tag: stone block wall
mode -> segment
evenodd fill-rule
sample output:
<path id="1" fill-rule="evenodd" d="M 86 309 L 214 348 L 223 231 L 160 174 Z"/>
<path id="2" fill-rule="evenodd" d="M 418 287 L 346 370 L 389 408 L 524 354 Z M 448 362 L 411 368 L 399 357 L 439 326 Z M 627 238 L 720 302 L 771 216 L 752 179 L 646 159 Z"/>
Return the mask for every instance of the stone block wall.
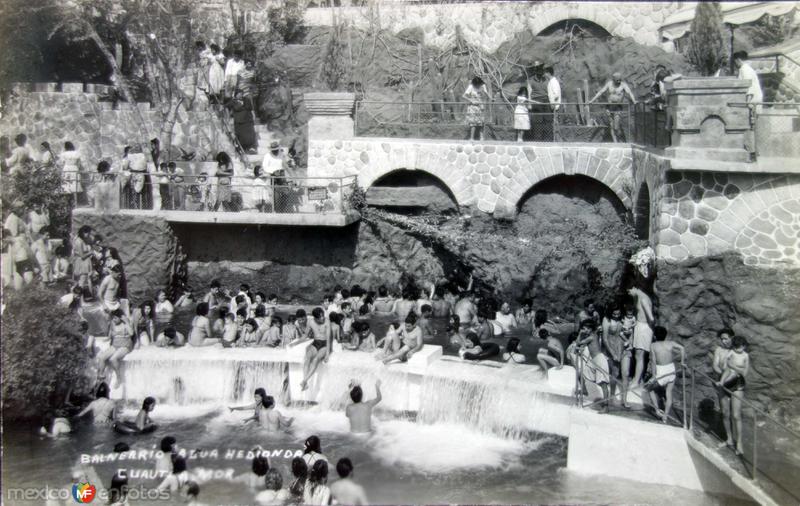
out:
<path id="1" fill-rule="evenodd" d="M 28 145 L 37 150 L 40 143 L 47 141 L 58 155 L 63 149 L 64 142 L 71 141 L 80 153 L 85 168 L 91 169 L 102 159 L 117 161 L 121 158 L 124 146 L 138 142 L 145 142 L 161 133 L 161 113 L 152 109 L 149 103 L 130 104 L 121 101 L 115 110 L 111 102 L 100 101 L 98 94 L 78 92 L 68 87 L 68 91 L 29 92 L 21 90 L 5 104 L 5 112 L 0 121 L 0 131 L 11 138 L 22 132 L 28 136 Z M 197 152 L 197 159 L 222 150 L 233 152 L 233 147 L 227 137 L 218 126 L 220 121 L 214 117 L 212 111 L 202 110 L 198 111 L 180 111 L 173 133 L 173 145 Z"/>
<path id="2" fill-rule="evenodd" d="M 674 260 L 715 255 L 736 250 L 744 257 L 744 264 L 775 267 L 800 265 L 800 175 L 751 174 L 719 173 L 691 171 L 670 171 L 665 173 L 662 188 L 657 202 L 658 216 L 657 254 L 660 258 Z"/>
<path id="3" fill-rule="evenodd" d="M 500 217 L 513 217 L 520 201 L 528 190 L 541 181 L 554 175 L 584 175 L 597 180 L 609 187 L 620 199 L 625 206 L 630 208 L 633 183 L 632 151 L 630 145 L 588 144 L 553 145 L 549 144 L 519 144 L 504 142 L 472 142 L 358 138 L 351 140 L 310 140 L 308 174 L 312 177 L 337 177 L 356 174 L 361 187 L 367 189 L 379 178 L 397 169 L 423 170 L 437 177 L 448 187 L 458 204 L 464 206 L 475 205 L 481 211 Z"/>

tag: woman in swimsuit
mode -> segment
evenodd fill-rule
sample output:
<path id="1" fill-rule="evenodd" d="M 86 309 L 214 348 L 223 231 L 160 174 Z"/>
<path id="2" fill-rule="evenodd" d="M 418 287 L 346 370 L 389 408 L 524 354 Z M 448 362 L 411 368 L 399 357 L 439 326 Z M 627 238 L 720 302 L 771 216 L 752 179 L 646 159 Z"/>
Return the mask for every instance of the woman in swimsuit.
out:
<path id="1" fill-rule="evenodd" d="M 254 421 L 259 422 L 261 411 L 267 408 L 267 395 L 265 389 L 261 388 L 257 388 L 254 393 L 254 403 L 248 405 L 236 407 L 229 407 L 230 412 L 236 411 L 253 409 L 254 411 L 253 415 L 244 420 L 243 423 Z"/>
<path id="2" fill-rule="evenodd" d="M 448 330 L 448 341 L 451 346 L 458 350 L 466 346 L 467 344 L 465 336 L 462 331 L 460 317 L 456 314 L 451 314 L 449 319 Z"/>
<path id="3" fill-rule="evenodd" d="M 154 424 L 150 418 L 149 413 L 153 411 L 155 407 L 156 403 L 156 399 L 152 397 L 146 397 L 143 402 L 142 407 L 137 416 L 135 422 L 136 427 L 139 431 L 143 431 Z"/>
<path id="4" fill-rule="evenodd" d="M 98 355 L 98 377 L 105 377 L 106 366 L 111 368 L 115 374 L 115 382 L 118 384 L 121 380 L 120 363 L 125 356 L 133 350 L 133 330 L 130 323 L 120 308 L 110 313 L 111 319 L 108 329 L 108 335 L 111 340 L 111 345 L 105 350 Z"/>
<path id="5" fill-rule="evenodd" d="M 75 416 L 77 418 L 81 417 L 90 412 L 93 414 L 93 423 L 96 425 L 110 425 L 114 423 L 116 418 L 116 404 L 108 398 L 109 390 L 107 383 L 101 382 L 98 386 L 96 392 L 96 399 Z"/>
<path id="6" fill-rule="evenodd" d="M 503 361 L 509 364 L 521 364 L 526 362 L 526 356 L 521 353 L 519 348 L 520 344 L 520 340 L 517 338 L 510 338 L 506 345 L 506 351 L 502 354 Z"/>
<path id="7" fill-rule="evenodd" d="M 191 328 L 188 340 L 189 344 L 193 346 L 210 346 L 219 343 L 219 340 L 213 336 L 208 317 L 209 307 L 208 303 L 202 302 L 197 305 L 196 310 L 196 315 L 192 321 Z"/>
<path id="8" fill-rule="evenodd" d="M 730 396 L 732 423 L 732 430 L 728 434 L 727 445 L 733 446 L 734 433 L 736 442 L 734 451 L 738 455 L 742 455 L 742 417 L 741 413 L 746 383 L 745 379 L 749 371 L 749 356 L 746 350 L 748 344 L 745 338 L 741 336 L 734 336 L 732 342 L 732 351 L 728 356 L 722 376 L 717 386 L 724 388 L 724 392 Z"/>
<path id="9" fill-rule="evenodd" d="M 322 361 L 327 362 L 331 349 L 331 324 L 325 320 L 324 310 L 318 306 L 312 312 L 313 319 L 308 323 L 313 340 L 310 346 L 307 347 L 304 365 L 304 377 L 300 384 L 302 390 L 306 390 L 308 386 L 308 381 L 313 375 Z"/>
<path id="10" fill-rule="evenodd" d="M 155 303 L 151 300 L 147 300 L 134 310 L 132 317 L 134 335 L 140 345 L 148 346 L 155 341 L 157 335 L 155 332 Z"/>
<path id="11" fill-rule="evenodd" d="M 564 363 L 564 352 L 563 347 L 560 341 L 551 335 L 549 331 L 545 328 L 539 328 L 538 335 L 539 338 L 546 341 L 545 346 L 540 347 L 537 353 L 537 360 L 545 374 L 550 366 L 560 370 Z M 557 354 L 558 359 L 555 358 Z"/>

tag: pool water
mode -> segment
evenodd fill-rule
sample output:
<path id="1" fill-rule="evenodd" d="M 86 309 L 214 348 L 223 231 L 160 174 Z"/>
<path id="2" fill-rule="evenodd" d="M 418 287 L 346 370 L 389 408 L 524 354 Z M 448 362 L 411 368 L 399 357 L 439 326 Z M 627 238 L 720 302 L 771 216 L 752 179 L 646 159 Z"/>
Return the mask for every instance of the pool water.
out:
<path id="1" fill-rule="evenodd" d="M 78 424 L 72 437 L 55 440 L 39 437 L 30 427 L 8 426 L 3 435 L 5 464 L 2 477 L 5 487 L 62 487 L 70 484 L 71 470 L 84 454 L 110 454 L 116 442 L 125 441 L 134 450 L 156 450 L 161 437 L 174 434 L 181 449 L 199 451 L 187 461 L 190 473 L 201 482 L 200 500 L 207 504 L 253 504 L 255 492 L 233 479 L 251 470 L 247 452 L 257 446 L 269 450 L 280 450 L 281 455 L 270 458 L 271 466 L 280 469 L 286 487 L 291 480 L 290 467 L 291 458 L 308 435 L 317 434 L 321 438 L 323 451 L 334 465 L 338 458 L 349 457 L 355 464 L 354 479 L 363 485 L 371 504 L 489 504 L 552 503 L 569 504 L 600 503 L 708 505 L 746 503 L 679 488 L 645 484 L 614 478 L 578 475 L 566 470 L 567 439 L 536 433 L 512 439 L 481 433 L 459 424 L 422 424 L 410 418 L 390 417 L 378 412 L 375 433 L 369 437 L 350 435 L 344 413 L 299 406 L 280 409 L 285 415 L 296 417 L 289 433 L 271 433 L 257 427 L 242 425 L 246 412 L 231 413 L 222 406 L 173 407 L 158 405 L 152 415 L 160 427 L 154 434 L 139 436 L 121 436 L 106 427 L 95 427 L 87 423 Z M 154 469 L 154 458 L 144 460 L 109 462 L 90 464 L 104 486 L 108 486 L 117 469 L 127 469 L 132 486 L 156 487 L 160 480 L 144 474 Z M 135 409 L 127 409 L 124 416 L 135 417 Z"/>
<path id="2" fill-rule="evenodd" d="M 176 436 L 180 448 L 192 455 L 188 460 L 188 470 L 201 485 L 200 502 L 207 504 L 252 504 L 256 492 L 235 478 L 250 473 L 251 459 L 247 453 L 257 447 L 271 451 L 271 465 L 280 470 L 286 488 L 291 481 L 290 462 L 308 436 L 317 434 L 331 463 L 329 481 L 335 479 L 335 461 L 348 456 L 355 465 L 354 480 L 363 485 L 372 504 L 509 504 L 532 503 L 575 504 L 622 503 L 631 504 L 736 505 L 749 503 L 675 487 L 653 485 L 602 476 L 583 476 L 567 470 L 567 438 L 524 430 L 521 417 L 530 417 L 530 412 L 516 410 L 516 397 L 502 400 L 503 386 L 487 386 L 503 374 L 515 376 L 518 372 L 486 368 L 473 372 L 483 379 L 473 384 L 453 377 L 457 364 L 441 361 L 437 367 L 448 375 L 430 380 L 422 394 L 427 399 L 418 414 L 376 409 L 373 435 L 365 436 L 350 435 L 339 394 L 350 374 L 374 374 L 375 362 L 365 354 L 370 366 L 360 369 L 340 364 L 338 376 L 326 379 L 336 391 L 323 392 L 327 400 L 317 405 L 297 403 L 278 407 L 284 415 L 296 418 L 289 432 L 274 433 L 241 422 L 251 413 L 227 411 L 224 398 L 249 402 L 253 387 L 263 386 L 270 392 L 280 391 L 282 384 L 280 364 L 266 366 L 255 363 L 234 374 L 230 385 L 211 385 L 218 376 L 204 375 L 202 363 L 168 362 L 150 364 L 150 381 L 168 381 L 170 364 L 182 370 L 170 373 L 184 376 L 183 385 L 191 393 L 222 386 L 220 397 L 156 394 L 164 385 L 138 385 L 137 391 L 160 397 L 152 416 L 159 429 L 153 434 L 134 436 L 117 435 L 108 427 L 95 427 L 87 420 L 76 424 L 73 435 L 54 440 L 37 435 L 38 428 L 19 424 L 3 426 L 4 465 L 2 470 L 3 488 L 71 486 L 72 471 L 85 458 L 93 485 L 107 487 L 118 469 L 126 469 L 133 487 L 155 488 L 162 478 L 154 476 L 155 457 L 161 437 Z M 115 443 L 125 442 L 144 459 L 92 462 L 92 456 L 112 454 Z M 187 333 L 194 311 L 178 310 L 172 322 L 180 332 Z M 439 318 L 432 323 L 437 332 L 430 344 L 445 345 L 447 321 Z M 370 321 L 376 336 L 381 337 L 393 317 L 375 317 Z M 123 418 L 134 419 L 140 399 L 138 394 L 126 402 Z M 384 395 L 396 394 L 400 384 L 392 382 L 389 371 L 384 373 Z M 548 417 L 547 408 L 531 399 L 534 416 Z M 525 337 L 530 331 L 521 328 L 516 335 Z M 364 393 L 368 399 L 372 396 L 371 383 Z M 282 318 L 295 311 L 278 311 Z M 503 347 L 506 338 L 494 340 Z M 5 495 L 5 504 L 15 504 Z M 75 504 L 71 498 L 61 504 Z M 446 347 L 446 354 L 456 353 Z M 332 358 L 332 366 L 340 359 Z"/>

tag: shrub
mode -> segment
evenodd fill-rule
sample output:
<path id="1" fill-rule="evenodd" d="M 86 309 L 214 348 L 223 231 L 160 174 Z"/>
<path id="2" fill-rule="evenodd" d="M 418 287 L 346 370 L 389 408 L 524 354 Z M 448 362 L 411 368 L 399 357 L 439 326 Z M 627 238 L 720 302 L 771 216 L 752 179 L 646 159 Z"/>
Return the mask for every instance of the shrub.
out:
<path id="1" fill-rule="evenodd" d="M 3 312 L 2 329 L 3 415 L 8 418 L 27 418 L 41 416 L 45 411 L 58 407 L 64 399 L 65 392 L 81 377 L 88 366 L 90 358 L 87 354 L 79 332 L 79 318 L 67 308 L 53 306 L 60 294 L 54 290 L 36 285 L 32 285 L 17 292 L 6 292 L 5 297 L 6 308 Z M 42 311 L 43 306 L 47 307 L 47 311 Z"/>
<path id="2" fill-rule="evenodd" d="M 71 213 L 74 203 L 71 196 L 62 193 L 62 178 L 59 170 L 54 165 L 37 167 L 33 163 L 29 164 L 12 176 L 4 177 L 4 181 L 11 182 L 3 186 L 3 204 L 7 208 L 12 201 L 17 200 L 21 202 L 27 213 L 33 206 L 44 205 L 50 214 L 51 222 L 51 238 L 68 238 L 70 233 Z M 24 219 L 27 217 L 19 216 Z"/>
<path id="3" fill-rule="evenodd" d="M 687 50 L 687 58 L 703 76 L 712 76 L 725 64 L 727 57 L 727 45 L 724 41 L 723 34 L 722 12 L 718 2 L 699 2 L 696 8 L 695 15 L 690 28 L 689 44 Z"/>

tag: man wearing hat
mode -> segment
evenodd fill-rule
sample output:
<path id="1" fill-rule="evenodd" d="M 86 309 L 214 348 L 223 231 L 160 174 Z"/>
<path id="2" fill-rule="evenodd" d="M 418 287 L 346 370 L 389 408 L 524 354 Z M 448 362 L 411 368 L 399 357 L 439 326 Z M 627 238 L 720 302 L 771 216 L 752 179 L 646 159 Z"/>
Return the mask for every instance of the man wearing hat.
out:
<path id="1" fill-rule="evenodd" d="M 614 72 L 612 76 L 589 102 L 592 103 L 604 93 L 608 92 L 607 105 L 607 112 L 609 116 L 609 124 L 613 142 L 621 142 L 624 137 L 622 126 L 622 116 L 625 93 L 630 98 L 631 104 L 636 104 L 636 99 L 628 85 L 622 80 L 622 76 L 620 72 Z"/>

